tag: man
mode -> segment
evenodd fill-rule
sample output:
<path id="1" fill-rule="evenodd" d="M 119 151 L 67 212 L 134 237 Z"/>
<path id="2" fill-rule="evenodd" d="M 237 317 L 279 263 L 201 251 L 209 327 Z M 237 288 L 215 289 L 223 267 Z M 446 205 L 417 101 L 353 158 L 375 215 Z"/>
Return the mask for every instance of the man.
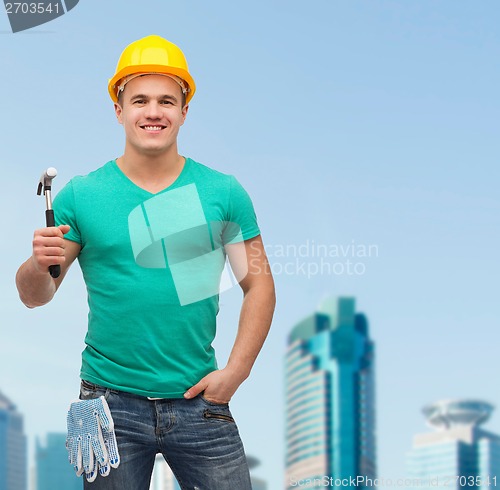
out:
<path id="1" fill-rule="evenodd" d="M 178 154 L 177 135 L 185 120 L 195 87 L 181 49 L 159 36 L 148 36 L 129 45 L 123 52 L 108 87 L 118 121 L 124 128 L 126 139 L 124 154 L 84 177 L 76 177 L 61 190 L 53 203 L 58 226 L 35 231 L 32 256 L 19 269 L 16 280 L 21 299 L 29 308 L 44 305 L 52 299 L 72 262 L 78 258 L 88 290 L 89 326 L 82 357 L 80 401 L 73 405 L 68 419 L 70 452 L 87 436 L 77 426 L 90 423 L 100 443 L 104 432 L 108 450 L 113 441 L 113 424 L 102 428 L 93 417 L 85 418 L 102 399 L 99 410 L 112 416 L 120 459 L 95 455 L 100 467 L 75 450 L 73 462 L 83 472 L 80 458 L 87 459 L 85 488 L 115 490 L 148 490 L 156 453 L 162 453 L 183 489 L 214 490 L 249 490 L 251 486 L 242 444 L 228 404 L 240 384 L 247 378 L 269 330 L 275 304 L 274 286 L 250 198 L 234 177 L 218 172 Z M 212 345 L 220 284 L 229 279 L 224 268 L 226 253 L 244 294 L 236 339 L 226 367 L 218 370 Z M 61 276 L 53 280 L 48 271 L 49 265 L 61 265 Z"/>

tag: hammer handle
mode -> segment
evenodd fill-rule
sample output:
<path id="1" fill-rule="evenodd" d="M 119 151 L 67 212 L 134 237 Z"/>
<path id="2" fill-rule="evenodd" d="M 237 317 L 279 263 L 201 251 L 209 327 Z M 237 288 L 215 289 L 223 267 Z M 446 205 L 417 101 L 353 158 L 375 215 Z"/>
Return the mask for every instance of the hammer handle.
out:
<path id="1" fill-rule="evenodd" d="M 53 208 L 45 211 L 46 217 L 46 223 L 47 227 L 55 227 L 55 221 Z M 53 265 L 49 266 L 49 272 L 51 276 L 51 277 L 55 278 L 59 277 L 61 270 L 60 265 L 56 264 L 58 265 Z"/>

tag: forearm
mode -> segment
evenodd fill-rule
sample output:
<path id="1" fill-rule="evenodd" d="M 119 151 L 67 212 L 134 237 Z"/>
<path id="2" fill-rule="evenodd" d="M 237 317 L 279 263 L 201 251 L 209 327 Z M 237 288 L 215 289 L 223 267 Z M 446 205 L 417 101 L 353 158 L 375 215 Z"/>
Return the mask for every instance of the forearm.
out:
<path id="1" fill-rule="evenodd" d="M 54 281 L 48 272 L 41 272 L 36 269 L 32 256 L 26 262 L 21 265 L 16 275 L 16 284 L 19 294 L 21 300 L 27 307 L 32 308 L 46 304 L 52 299 L 56 291 L 56 286 Z"/>
<path id="2" fill-rule="evenodd" d="M 272 320 L 276 300 L 275 295 L 274 284 L 269 274 L 268 280 L 251 288 L 245 293 L 242 305 L 237 336 L 226 367 L 231 371 L 243 382 L 248 376 L 268 334 Z"/>
<path id="3" fill-rule="evenodd" d="M 227 403 L 244 380 L 248 377 L 266 338 L 271 324 L 276 301 L 274 283 L 260 236 L 245 241 L 245 253 L 241 254 L 241 248 L 238 244 L 228 247 L 228 253 L 233 271 L 241 271 L 245 269 L 247 273 L 239 282 L 244 294 L 237 335 L 227 364 L 224 369 L 212 371 L 187 390 L 184 396 L 191 399 L 203 391 L 205 398 L 216 403 Z M 240 267 L 243 261 L 245 267 Z"/>

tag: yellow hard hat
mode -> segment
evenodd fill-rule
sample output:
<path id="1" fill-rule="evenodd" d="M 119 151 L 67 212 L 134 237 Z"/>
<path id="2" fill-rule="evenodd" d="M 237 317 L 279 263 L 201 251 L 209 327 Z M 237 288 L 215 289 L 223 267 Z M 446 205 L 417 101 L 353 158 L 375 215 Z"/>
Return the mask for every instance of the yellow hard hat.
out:
<path id="1" fill-rule="evenodd" d="M 131 79 L 130 75 L 154 73 L 166 75 L 172 75 L 181 79 L 187 86 L 185 91 L 186 97 L 186 103 L 189 103 L 195 92 L 196 88 L 195 83 L 189 72 L 187 63 L 184 54 L 178 46 L 157 35 L 150 35 L 134 42 L 127 46 L 122 53 L 118 62 L 114 76 L 109 81 L 108 86 L 108 90 L 113 102 L 117 102 L 119 89 L 123 89 L 124 83 L 120 86 L 119 82 L 128 77 L 127 81 Z"/>

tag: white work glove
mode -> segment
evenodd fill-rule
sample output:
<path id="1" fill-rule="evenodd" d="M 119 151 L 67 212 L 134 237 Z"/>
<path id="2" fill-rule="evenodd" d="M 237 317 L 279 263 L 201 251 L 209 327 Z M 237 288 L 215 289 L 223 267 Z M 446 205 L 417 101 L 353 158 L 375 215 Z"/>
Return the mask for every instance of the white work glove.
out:
<path id="1" fill-rule="evenodd" d="M 104 396 L 98 398 L 86 400 L 77 400 L 71 404 L 67 416 L 67 424 L 68 432 L 66 442 L 70 464 L 72 464 L 78 477 L 85 471 L 87 480 L 91 482 L 96 479 L 98 472 L 103 476 L 107 476 L 112 468 L 118 468 L 120 461 L 113 422 L 110 411 Z"/>

